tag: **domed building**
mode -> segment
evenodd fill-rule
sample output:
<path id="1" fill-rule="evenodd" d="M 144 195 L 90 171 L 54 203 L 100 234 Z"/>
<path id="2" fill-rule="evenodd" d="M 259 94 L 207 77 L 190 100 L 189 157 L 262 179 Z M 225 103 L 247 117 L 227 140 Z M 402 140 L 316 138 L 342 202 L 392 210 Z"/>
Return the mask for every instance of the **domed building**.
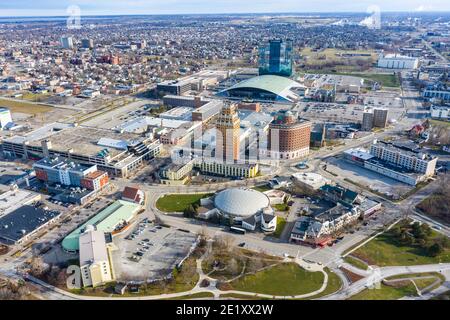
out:
<path id="1" fill-rule="evenodd" d="M 254 215 L 261 212 L 262 210 L 270 205 L 269 198 L 263 193 L 252 189 L 240 188 L 230 188 L 222 191 L 215 196 L 214 202 L 215 206 L 223 215 L 238 218 L 243 218 Z"/>
<path id="2" fill-rule="evenodd" d="M 257 224 L 261 224 L 264 219 L 264 225 L 273 225 L 274 220 L 276 226 L 276 218 L 273 214 L 273 210 L 270 205 L 270 198 L 265 194 L 256 190 L 244 188 L 231 188 L 222 191 L 217 194 L 214 199 L 214 205 L 219 213 L 220 214 L 226 217 L 232 218 L 234 222 L 238 224 L 241 223 L 243 228 L 250 230 L 255 230 Z M 274 217 L 270 219 L 269 217 Z"/>

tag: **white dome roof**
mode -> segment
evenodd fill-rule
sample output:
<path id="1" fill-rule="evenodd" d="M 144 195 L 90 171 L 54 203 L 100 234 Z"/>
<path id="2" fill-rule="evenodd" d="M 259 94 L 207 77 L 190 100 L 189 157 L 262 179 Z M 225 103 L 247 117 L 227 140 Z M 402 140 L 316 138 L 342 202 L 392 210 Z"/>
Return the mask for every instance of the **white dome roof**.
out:
<path id="1" fill-rule="evenodd" d="M 268 207 L 270 204 L 269 198 L 264 194 L 258 191 L 252 189 L 238 188 L 233 188 L 222 191 L 215 196 L 214 203 L 217 209 L 221 211 L 222 213 L 227 214 L 234 216 L 241 216 L 245 217 L 250 216 L 255 214 L 264 208 Z"/>

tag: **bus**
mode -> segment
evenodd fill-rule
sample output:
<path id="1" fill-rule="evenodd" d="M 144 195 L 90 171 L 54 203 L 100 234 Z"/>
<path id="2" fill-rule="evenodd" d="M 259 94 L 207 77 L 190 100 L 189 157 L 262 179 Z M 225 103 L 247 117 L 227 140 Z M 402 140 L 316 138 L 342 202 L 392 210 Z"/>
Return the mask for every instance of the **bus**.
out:
<path id="1" fill-rule="evenodd" d="M 230 231 L 234 233 L 241 234 L 246 234 L 246 230 L 242 228 L 234 227 L 230 227 Z"/>

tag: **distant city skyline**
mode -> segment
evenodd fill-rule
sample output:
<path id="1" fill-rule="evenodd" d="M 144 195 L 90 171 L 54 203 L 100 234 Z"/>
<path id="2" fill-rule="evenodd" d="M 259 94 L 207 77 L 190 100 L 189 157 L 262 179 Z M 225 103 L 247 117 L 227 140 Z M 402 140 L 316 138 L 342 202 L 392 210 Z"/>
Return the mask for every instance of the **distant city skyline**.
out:
<path id="1" fill-rule="evenodd" d="M 274 1 L 270 0 L 251 0 L 247 1 L 237 0 L 215 0 L 211 1 L 203 0 L 149 0 L 115 1 L 99 0 L 95 1 L 83 0 L 61 0 L 56 3 L 50 0 L 33 1 L 29 0 L 17 0 L 13 2 L 0 2 L 0 17 L 27 16 L 67 16 L 67 8 L 74 5 L 80 7 L 82 15 L 89 15 L 166 14 L 248 13 L 272 13 L 293 12 L 297 13 L 306 12 L 366 12 L 368 8 L 375 5 L 380 7 L 381 12 L 443 12 L 450 11 L 450 0 L 401 0 L 397 1 L 385 0 L 363 0 L 359 1 L 337 0 L 323 0 L 311 2 L 295 0 Z"/>

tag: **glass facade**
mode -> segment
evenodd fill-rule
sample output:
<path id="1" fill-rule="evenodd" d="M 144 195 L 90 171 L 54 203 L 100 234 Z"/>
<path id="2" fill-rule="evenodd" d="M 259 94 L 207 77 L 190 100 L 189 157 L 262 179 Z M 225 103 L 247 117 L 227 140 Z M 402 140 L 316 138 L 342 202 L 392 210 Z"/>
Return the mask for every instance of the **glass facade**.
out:
<path id="1" fill-rule="evenodd" d="M 259 75 L 275 75 L 288 77 L 292 75 L 293 60 L 292 57 L 293 44 L 292 40 L 287 40 L 284 42 L 281 40 L 270 40 L 268 45 L 259 47 Z"/>

